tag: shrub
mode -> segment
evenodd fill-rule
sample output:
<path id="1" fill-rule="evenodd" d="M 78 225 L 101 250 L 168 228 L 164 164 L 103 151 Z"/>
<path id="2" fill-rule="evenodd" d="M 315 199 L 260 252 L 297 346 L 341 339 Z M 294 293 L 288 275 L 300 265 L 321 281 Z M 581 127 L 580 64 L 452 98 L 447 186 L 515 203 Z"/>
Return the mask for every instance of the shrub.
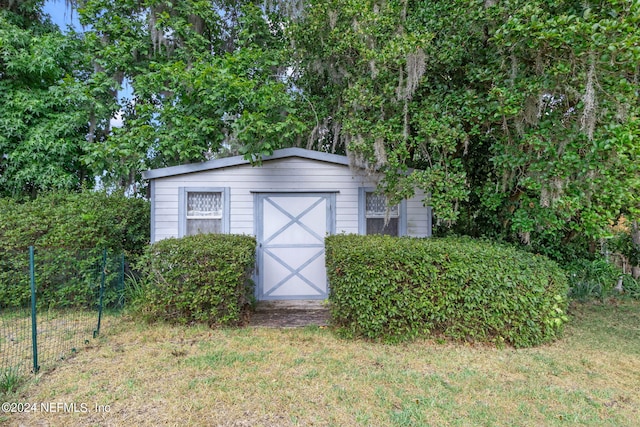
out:
<path id="1" fill-rule="evenodd" d="M 599 299 L 603 301 L 608 297 L 614 296 L 618 297 L 623 296 L 637 299 L 640 298 L 640 283 L 629 274 L 623 274 L 621 268 L 603 258 L 598 258 L 594 260 L 578 259 L 565 267 L 568 276 L 569 288 L 569 297 L 581 301 L 585 301 L 593 299 Z M 615 289 L 619 283 L 622 289 Z"/>
<path id="2" fill-rule="evenodd" d="M 149 241 L 149 228 L 150 214 L 149 203 L 141 199 L 124 197 L 121 193 L 109 195 L 103 192 L 86 191 L 81 193 L 50 193 L 24 203 L 19 203 L 9 199 L 0 199 L 0 249 L 8 250 L 25 250 L 30 246 L 76 250 L 84 250 L 88 248 L 106 248 L 115 252 L 125 252 L 129 256 L 141 254 Z"/>
<path id="3" fill-rule="evenodd" d="M 94 308 L 98 306 L 103 267 L 103 251 L 96 248 L 77 252 L 69 249 L 35 248 L 35 259 L 36 299 L 38 307 L 53 308 Z M 29 262 L 29 254 L 27 250 L 6 252 L 0 249 L 0 308 L 9 307 L 28 307 L 31 300 Z M 109 253 L 105 265 L 105 285 L 103 299 L 103 307 L 120 307 L 123 292 L 122 259 L 120 255 Z"/>
<path id="4" fill-rule="evenodd" d="M 140 255 L 149 242 L 149 204 L 145 200 L 128 198 L 120 194 L 108 195 L 102 192 L 87 192 L 80 193 L 51 193 L 23 203 L 0 198 L 0 306 L 19 306 L 28 304 L 30 297 L 28 246 L 36 246 L 36 280 L 39 304 L 51 307 L 92 307 L 96 305 L 102 266 L 102 255 L 105 248 L 109 250 L 108 283 L 116 282 L 120 273 L 119 260 L 112 257 L 125 252 L 130 259 Z M 105 304 L 115 304 L 120 297 L 116 289 L 109 288 L 105 296 Z"/>
<path id="5" fill-rule="evenodd" d="M 594 298 L 603 299 L 611 294 L 622 272 L 604 259 L 600 258 L 594 260 L 578 259 L 564 267 L 567 272 L 569 284 L 569 297 L 575 299 L 583 301 Z"/>
<path id="6" fill-rule="evenodd" d="M 523 252 L 511 247 L 460 238 L 431 239 L 397 238 L 382 236 L 335 235 L 326 238 L 326 259 L 330 288 L 330 298 L 333 322 L 346 334 L 374 339 L 397 340 L 412 338 L 433 333 L 456 339 L 509 343 L 517 347 L 533 346 L 552 340 L 558 335 L 567 319 L 565 313 L 567 306 L 567 282 L 565 272 L 546 257 Z"/>
<path id="7" fill-rule="evenodd" d="M 633 278 L 630 274 L 626 274 L 622 276 L 622 284 L 624 295 L 634 299 L 640 299 L 640 280 Z"/>
<path id="8" fill-rule="evenodd" d="M 243 235 L 202 234 L 178 239 L 173 238 L 159 241 L 148 248 L 142 258 L 139 266 L 142 276 L 141 290 L 135 291 L 134 313 L 138 313 L 148 320 L 160 319 L 181 324 L 188 324 L 193 322 L 206 323 L 210 325 L 237 325 L 242 323 L 244 311 L 248 306 L 253 294 L 253 283 L 250 278 L 255 262 L 255 238 Z"/>
<path id="9" fill-rule="evenodd" d="M 640 265 L 640 246 L 634 244 L 630 231 L 622 231 L 615 234 L 608 244 L 608 249 L 612 252 L 616 252 L 622 254 L 629 262 L 632 266 Z"/>

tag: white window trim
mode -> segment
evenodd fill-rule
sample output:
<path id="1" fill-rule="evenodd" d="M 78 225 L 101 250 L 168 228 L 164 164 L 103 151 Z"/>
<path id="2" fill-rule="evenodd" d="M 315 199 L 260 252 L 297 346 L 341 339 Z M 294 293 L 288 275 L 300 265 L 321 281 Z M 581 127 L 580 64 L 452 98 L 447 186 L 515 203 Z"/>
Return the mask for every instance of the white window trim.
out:
<path id="1" fill-rule="evenodd" d="M 186 234 L 186 225 L 187 219 L 222 219 L 222 234 L 230 234 L 230 192 L 229 187 L 179 187 L 178 214 L 178 237 L 184 237 Z M 201 192 L 222 193 L 222 211 L 221 215 L 209 216 L 187 216 L 187 207 L 188 193 L 192 192 Z"/>
<path id="2" fill-rule="evenodd" d="M 359 187 L 358 208 L 358 213 L 359 217 L 358 224 L 358 233 L 361 235 L 366 235 L 366 222 L 367 218 L 366 209 L 366 193 L 375 192 L 377 188 L 371 187 Z M 407 236 L 407 205 L 406 200 L 402 200 L 399 205 L 398 220 L 398 236 Z M 375 217 L 369 216 L 370 219 Z"/>

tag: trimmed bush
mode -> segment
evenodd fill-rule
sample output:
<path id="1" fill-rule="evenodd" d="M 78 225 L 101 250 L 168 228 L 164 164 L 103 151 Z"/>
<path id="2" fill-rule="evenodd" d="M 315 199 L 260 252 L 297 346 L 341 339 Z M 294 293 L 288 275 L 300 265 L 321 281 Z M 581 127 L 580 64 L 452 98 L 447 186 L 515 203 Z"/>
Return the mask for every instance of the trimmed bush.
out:
<path id="1" fill-rule="evenodd" d="M 254 289 L 251 276 L 255 261 L 256 242 L 254 237 L 243 235 L 202 234 L 179 239 L 173 238 L 159 241 L 148 248 L 143 256 L 139 267 L 143 278 L 134 303 L 134 311 L 148 320 L 160 319 L 179 324 L 204 323 L 211 325 L 238 325 L 242 323 L 244 312 L 252 301 Z"/>
<path id="2" fill-rule="evenodd" d="M 518 347 L 527 347 L 541 344 L 557 337 L 566 321 L 567 297 L 568 286 L 565 272 L 547 257 L 523 252 L 508 246 L 462 238 L 424 239 L 377 236 L 335 235 L 326 237 L 326 261 L 330 287 L 330 298 L 333 322 L 348 336 L 395 341 L 434 334 L 460 340 L 505 343 Z"/>
<path id="3" fill-rule="evenodd" d="M 108 249 L 114 252 L 124 252 L 129 256 L 141 254 L 149 241 L 150 208 L 148 202 L 141 199 L 125 197 L 121 194 L 108 195 L 103 192 L 86 191 L 81 193 L 52 193 L 43 195 L 33 200 L 21 203 L 8 199 L 0 199 L 0 248 L 6 251 L 25 250 L 30 246 L 75 250 L 82 250 L 95 248 Z"/>
<path id="4" fill-rule="evenodd" d="M 36 199 L 20 203 L 10 199 L 0 199 L 0 293 L 0 307 L 29 305 L 30 299 L 28 247 L 35 246 L 37 296 L 38 304 L 50 307 L 96 307 L 101 274 L 103 250 L 108 248 L 107 284 L 117 283 L 120 272 L 119 255 L 124 252 L 129 261 L 140 255 L 149 242 L 149 203 L 141 199 L 128 198 L 121 195 L 87 191 L 80 193 L 52 193 L 42 195 Z M 121 297 L 121 289 L 106 287 L 105 305 L 116 305 Z"/>
<path id="5" fill-rule="evenodd" d="M 36 299 L 38 307 L 49 308 L 98 308 L 103 267 L 103 250 L 96 249 L 81 251 L 66 249 L 44 248 L 35 248 L 35 259 Z M 31 302 L 29 262 L 29 254 L 26 250 L 10 252 L 0 251 L 0 309 L 10 307 L 28 307 Z M 123 286 L 121 254 L 108 253 L 105 266 L 105 285 L 102 303 L 104 307 L 118 308 L 122 307 Z"/>

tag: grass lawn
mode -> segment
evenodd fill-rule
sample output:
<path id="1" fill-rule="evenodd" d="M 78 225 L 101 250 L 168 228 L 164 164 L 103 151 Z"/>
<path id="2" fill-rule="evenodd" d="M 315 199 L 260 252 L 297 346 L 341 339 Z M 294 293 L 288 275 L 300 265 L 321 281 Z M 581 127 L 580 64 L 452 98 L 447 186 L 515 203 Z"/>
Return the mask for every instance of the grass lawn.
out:
<path id="1" fill-rule="evenodd" d="M 38 364 L 44 371 L 49 369 L 85 346 L 85 341 L 91 339 L 97 326 L 98 310 L 87 311 L 75 310 L 57 310 L 37 309 L 37 331 Z M 29 375 L 33 370 L 32 339 L 32 320 L 29 308 L 12 309 L 0 310 L 0 374 L 8 370 L 17 375 Z M 0 377 L 0 391 L 4 378 Z"/>
<path id="2" fill-rule="evenodd" d="M 519 350 L 426 341 L 395 345 L 340 340 L 328 328 L 212 330 L 200 327 L 185 328 L 162 325 L 141 325 L 125 318 L 106 318 L 99 342 L 25 385 L 19 393 L 3 400 L 35 403 L 39 411 L 0 417 L 0 424 L 70 426 L 218 425 L 225 426 L 337 426 L 506 425 L 541 426 L 558 425 L 631 426 L 640 424 L 640 302 L 614 301 L 603 304 L 576 305 L 563 339 L 548 346 Z M 49 412 L 42 411 L 42 402 L 49 404 Z"/>

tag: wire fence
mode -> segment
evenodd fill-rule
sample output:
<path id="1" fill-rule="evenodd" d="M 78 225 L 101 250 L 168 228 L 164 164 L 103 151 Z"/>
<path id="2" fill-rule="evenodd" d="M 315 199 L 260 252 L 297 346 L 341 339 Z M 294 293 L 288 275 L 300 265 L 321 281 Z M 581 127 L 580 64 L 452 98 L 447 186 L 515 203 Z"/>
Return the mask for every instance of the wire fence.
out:
<path id="1" fill-rule="evenodd" d="M 43 368 L 47 370 L 87 345 L 99 334 L 103 311 L 107 308 L 123 308 L 125 261 L 123 254 L 111 254 L 104 250 L 95 249 L 80 251 L 48 248 L 36 249 L 32 247 L 27 251 L 0 252 L 0 371 L 4 380 L 39 372 Z"/>

